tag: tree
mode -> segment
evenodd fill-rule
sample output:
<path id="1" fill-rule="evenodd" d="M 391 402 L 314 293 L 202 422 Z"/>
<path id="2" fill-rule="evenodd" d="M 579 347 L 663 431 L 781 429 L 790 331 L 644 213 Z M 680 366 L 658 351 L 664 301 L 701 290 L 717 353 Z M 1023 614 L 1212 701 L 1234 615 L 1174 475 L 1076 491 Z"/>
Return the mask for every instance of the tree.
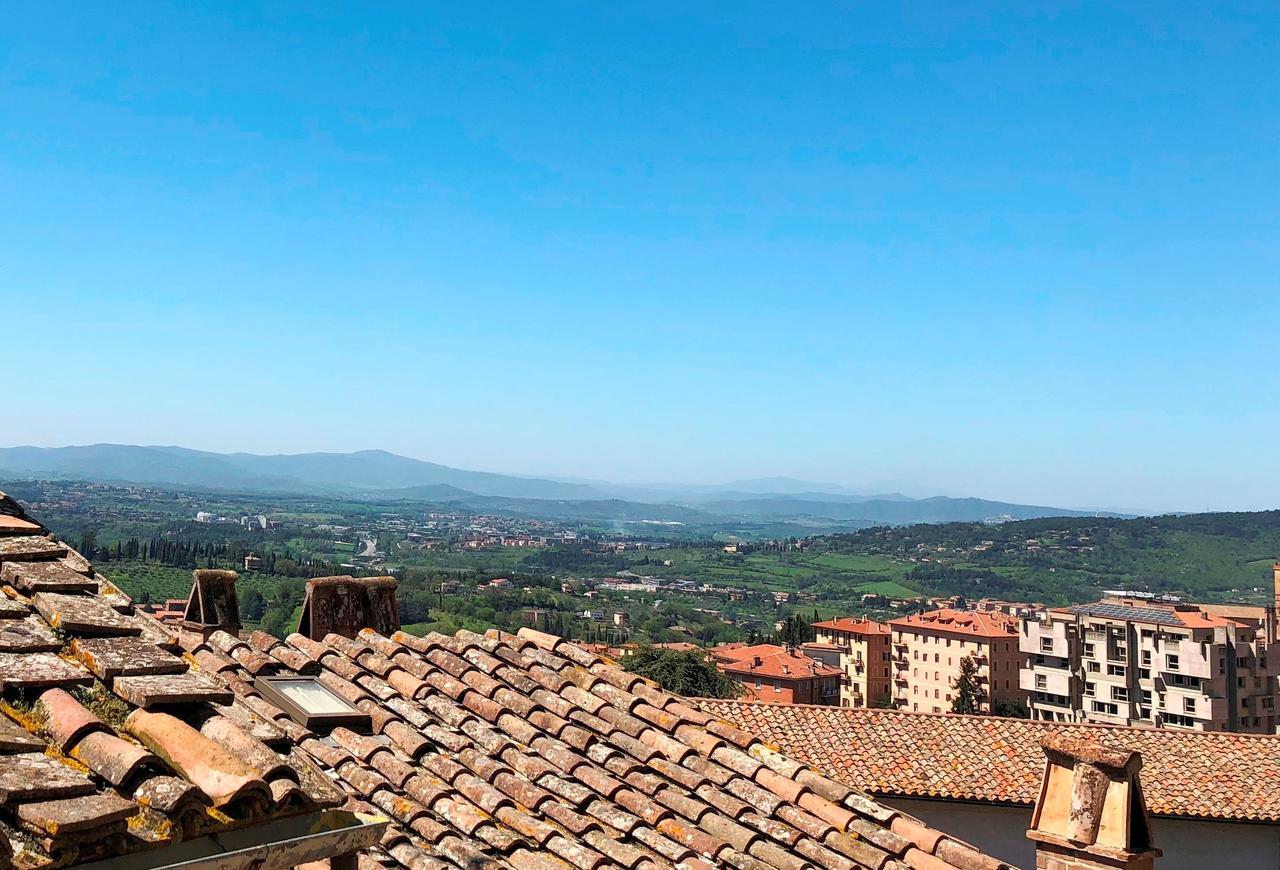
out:
<path id="1" fill-rule="evenodd" d="M 966 714 L 976 714 L 980 712 L 979 708 L 981 696 L 981 690 L 978 683 L 978 666 L 972 655 L 962 658 L 959 666 L 960 671 L 952 686 L 956 693 L 952 705 L 952 712 Z"/>
<path id="2" fill-rule="evenodd" d="M 703 653 L 660 649 L 649 646 L 642 648 L 625 660 L 624 666 L 626 670 L 654 680 L 665 690 L 690 697 L 735 698 L 741 695 L 741 689 L 738 683 L 720 672 Z"/>
<path id="3" fill-rule="evenodd" d="M 266 601 L 263 595 L 257 589 L 249 588 L 243 593 L 240 610 L 246 619 L 253 621 L 261 620 L 266 608 Z"/>
<path id="4" fill-rule="evenodd" d="M 778 642 L 784 646 L 793 647 L 815 640 L 816 631 L 800 615 L 794 615 L 784 620 L 782 627 L 777 634 Z"/>

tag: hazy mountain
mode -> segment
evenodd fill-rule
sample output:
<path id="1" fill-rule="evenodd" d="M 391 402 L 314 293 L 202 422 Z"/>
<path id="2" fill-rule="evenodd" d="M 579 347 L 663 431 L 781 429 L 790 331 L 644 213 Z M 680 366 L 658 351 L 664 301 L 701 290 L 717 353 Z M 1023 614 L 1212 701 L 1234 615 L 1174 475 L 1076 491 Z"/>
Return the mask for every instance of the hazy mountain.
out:
<path id="1" fill-rule="evenodd" d="M 35 477 L 189 486 L 233 490 L 345 494 L 441 484 L 482 495 L 527 498 L 591 499 L 608 497 L 586 485 L 462 470 L 375 450 L 344 454 L 318 453 L 289 455 L 219 454 L 174 447 L 101 444 L 79 447 L 47 448 L 20 447 L 0 449 L 0 468 Z"/>
<path id="2" fill-rule="evenodd" d="M 564 481 L 458 469 L 375 450 L 346 453 L 316 453 L 289 455 L 220 454 L 177 447 L 99 444 L 64 448 L 0 447 L 0 469 L 6 469 L 10 478 L 64 479 L 206 489 L 246 493 L 265 492 L 344 496 L 372 496 L 440 502 L 459 502 L 479 508 L 497 499 L 514 500 L 506 508 L 551 516 L 571 509 L 576 515 L 635 519 L 704 520 L 717 517 L 763 522 L 816 519 L 850 525 L 896 524 L 979 520 L 1003 514 L 1015 519 L 1088 515 L 1092 513 L 967 498 L 938 497 L 914 500 L 900 494 L 864 495 L 839 486 L 785 478 L 765 478 L 714 485 L 640 487 Z"/>
<path id="3" fill-rule="evenodd" d="M 702 510 L 742 518 L 779 520 L 809 517 L 874 524 L 901 524 L 975 521 L 996 517 L 1007 516 L 1013 519 L 1029 519 L 1053 516 L 1093 516 L 1094 512 L 1076 511 L 1052 507 L 1014 504 L 974 498 L 954 498 L 941 496 L 918 500 L 904 500 L 822 501 L 781 496 L 761 499 L 712 502 L 699 505 Z"/>

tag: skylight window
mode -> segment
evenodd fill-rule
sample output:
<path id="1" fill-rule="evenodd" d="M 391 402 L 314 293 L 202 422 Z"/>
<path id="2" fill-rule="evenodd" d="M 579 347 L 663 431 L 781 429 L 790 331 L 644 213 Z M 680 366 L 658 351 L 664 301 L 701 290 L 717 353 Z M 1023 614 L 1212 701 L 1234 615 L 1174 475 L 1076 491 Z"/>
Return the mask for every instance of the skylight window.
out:
<path id="1" fill-rule="evenodd" d="M 370 717 L 336 694 L 313 677 L 287 676 L 258 677 L 253 685 L 266 699 L 284 711 L 297 723 L 313 730 L 328 729 L 343 726 L 357 730 L 367 730 L 370 725 Z"/>

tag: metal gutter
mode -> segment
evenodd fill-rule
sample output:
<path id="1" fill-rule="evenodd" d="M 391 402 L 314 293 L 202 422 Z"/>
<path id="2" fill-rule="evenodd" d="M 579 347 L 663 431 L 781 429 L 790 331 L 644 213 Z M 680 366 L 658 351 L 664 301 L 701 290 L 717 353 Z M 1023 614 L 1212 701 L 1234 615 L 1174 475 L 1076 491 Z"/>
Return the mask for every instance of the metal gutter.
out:
<path id="1" fill-rule="evenodd" d="M 74 866 L 74 870 L 288 870 L 309 862 L 357 852 L 375 845 L 379 842 L 389 821 L 386 817 L 334 810 L 276 820 L 230 831 L 217 833 L 165 847 Z"/>

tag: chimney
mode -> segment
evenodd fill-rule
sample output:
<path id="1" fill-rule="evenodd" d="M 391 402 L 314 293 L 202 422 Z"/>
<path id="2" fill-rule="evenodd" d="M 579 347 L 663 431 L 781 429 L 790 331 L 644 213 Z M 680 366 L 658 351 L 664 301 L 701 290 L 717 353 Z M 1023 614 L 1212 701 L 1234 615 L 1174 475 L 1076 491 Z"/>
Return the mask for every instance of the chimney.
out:
<path id="1" fill-rule="evenodd" d="M 1270 627 L 1270 640 L 1280 640 L 1280 627 L 1277 623 L 1280 619 L 1280 561 L 1273 563 L 1273 589 L 1274 599 L 1273 606 L 1269 615 L 1271 623 Z"/>
<path id="2" fill-rule="evenodd" d="M 242 628 L 236 594 L 236 583 L 238 576 L 234 571 L 209 569 L 193 570 L 193 585 L 188 598 L 181 628 L 199 632 L 205 639 L 216 630 L 222 630 L 236 637 Z"/>
<path id="3" fill-rule="evenodd" d="M 1091 740 L 1051 733 L 1040 741 L 1046 756 L 1045 774 L 1027 837 L 1036 842 L 1038 870 L 1151 870 L 1161 851 L 1153 846 L 1150 824 L 1139 780 L 1141 755 L 1133 751 L 1106 746 Z"/>
<path id="4" fill-rule="evenodd" d="M 313 640 L 320 641 L 330 632 L 349 638 L 354 637 L 361 629 L 370 628 L 382 635 L 389 635 L 400 629 L 400 617 L 396 593 L 397 581 L 392 577 L 355 578 L 349 575 L 310 579 L 306 584 L 303 609 L 298 628 L 299 633 Z"/>

